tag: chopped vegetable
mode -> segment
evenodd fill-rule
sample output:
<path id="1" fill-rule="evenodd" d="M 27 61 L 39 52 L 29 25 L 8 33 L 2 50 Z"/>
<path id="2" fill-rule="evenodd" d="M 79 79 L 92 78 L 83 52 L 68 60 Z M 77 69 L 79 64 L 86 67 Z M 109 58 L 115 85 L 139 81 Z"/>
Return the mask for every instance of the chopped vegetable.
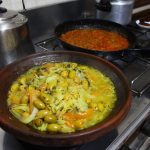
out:
<path id="1" fill-rule="evenodd" d="M 109 78 L 99 71 L 93 68 L 75 63 L 69 62 L 62 63 L 49 63 L 31 68 L 27 72 L 20 76 L 18 78 L 12 85 L 8 94 L 8 100 L 7 100 L 10 111 L 17 119 L 23 123 L 27 124 L 40 131 L 51 132 L 59 132 L 68 133 L 73 132 L 87 128 L 92 126 L 100 122 L 106 118 L 111 112 L 115 105 L 117 99 L 114 85 Z"/>
<path id="2" fill-rule="evenodd" d="M 71 30 L 61 35 L 60 38 L 63 41 L 71 45 L 86 49 L 90 50 L 94 50 L 101 51 L 101 50 L 106 51 L 116 51 L 124 49 L 127 49 L 129 45 L 129 41 L 124 37 L 120 34 L 116 32 L 109 31 L 102 29 L 91 29 L 85 28 L 87 29 L 77 29 Z"/>
<path id="3" fill-rule="evenodd" d="M 15 105 L 11 106 L 10 111 L 14 116 L 22 122 L 26 124 L 30 123 L 35 117 L 37 112 L 39 111 L 34 107 L 33 110 L 30 115 L 24 116 L 24 114 L 23 116 L 24 112 L 29 112 L 29 107 L 25 104 L 21 104 L 19 105 Z"/>

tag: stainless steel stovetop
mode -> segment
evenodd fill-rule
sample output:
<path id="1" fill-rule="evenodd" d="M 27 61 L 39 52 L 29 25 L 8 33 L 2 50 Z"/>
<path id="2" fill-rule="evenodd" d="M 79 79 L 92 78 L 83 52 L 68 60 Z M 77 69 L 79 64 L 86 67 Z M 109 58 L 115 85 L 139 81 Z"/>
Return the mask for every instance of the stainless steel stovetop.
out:
<path id="1" fill-rule="evenodd" d="M 126 142 L 131 135 L 142 125 L 145 120 L 150 114 L 150 51 L 149 53 L 150 47 L 150 30 L 138 28 L 135 24 L 134 21 L 132 24 L 128 25 L 128 27 L 136 36 L 137 37 L 136 48 L 140 48 L 145 50 L 145 52 L 132 51 L 131 53 L 124 54 L 123 52 L 120 56 L 114 57 L 109 55 L 101 56 L 103 55 L 99 55 L 110 61 L 122 70 L 125 74 L 129 80 L 131 84 L 131 88 L 133 92 L 133 98 L 131 108 L 127 116 L 123 122 L 117 127 L 118 135 L 116 138 L 112 139 L 112 140 L 111 144 L 107 147 L 107 150 L 122 149 L 125 145 L 126 147 Z M 52 34 L 49 38 L 36 43 L 37 48 L 38 47 L 37 51 L 39 52 L 42 50 L 47 51 L 64 49 L 58 42 L 54 35 Z M 150 147 L 150 138 L 140 132 L 138 136 L 136 136 L 136 143 L 133 139 L 132 143 L 128 144 L 127 146 L 132 149 L 137 149 L 138 145 L 140 150 L 144 144 L 145 147 Z M 79 150 L 85 150 L 82 146 Z M 138 142 L 141 141 L 141 137 L 142 135 L 143 142 Z M 88 150 L 88 146 L 86 146 L 86 150 Z M 97 150 L 99 149 L 98 147 Z"/>
<path id="2" fill-rule="evenodd" d="M 115 130 L 113 135 L 108 135 L 104 137 L 105 141 L 105 149 L 110 150 L 121 149 L 127 147 L 133 150 L 147 150 L 150 145 L 150 138 L 140 131 L 136 136 L 132 142 L 127 142 L 134 133 L 139 129 L 146 119 L 150 114 L 150 54 L 148 53 L 132 52 L 127 54 L 123 54 L 118 57 L 104 56 L 99 57 L 104 57 L 113 63 L 123 71 L 131 83 L 131 87 L 133 92 L 133 98 L 131 108 L 128 114 L 122 123 L 116 128 L 117 134 L 116 134 Z M 39 38 L 34 41 L 36 52 L 50 51 L 61 50 L 65 50 L 58 42 L 55 37 L 53 33 L 49 36 L 43 36 Z M 19 142 L 12 136 L 6 133 L 2 130 L 0 130 L 0 143 L 4 143 L 0 145 L 0 150 L 25 150 L 26 148 L 23 144 Z M 141 29 L 137 27 L 133 24 L 134 25 L 127 26 L 137 35 L 137 48 L 150 48 L 150 30 Z M 103 148 L 101 146 L 104 141 L 101 138 L 95 141 L 78 147 L 66 149 L 69 150 L 98 150 Z"/>

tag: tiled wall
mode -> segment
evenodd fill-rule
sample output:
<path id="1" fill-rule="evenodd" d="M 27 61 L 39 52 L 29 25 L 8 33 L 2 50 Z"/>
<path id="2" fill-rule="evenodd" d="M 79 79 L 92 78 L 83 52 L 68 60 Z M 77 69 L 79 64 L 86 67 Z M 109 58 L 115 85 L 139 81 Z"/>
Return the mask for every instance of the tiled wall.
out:
<path id="1" fill-rule="evenodd" d="M 59 3 L 71 1 L 75 1 L 73 0 L 24 0 L 25 7 L 28 11 L 28 9 L 32 9 L 45 6 Z M 22 11 L 23 9 L 22 0 L 3 0 L 2 7 L 4 7 L 10 10 Z"/>

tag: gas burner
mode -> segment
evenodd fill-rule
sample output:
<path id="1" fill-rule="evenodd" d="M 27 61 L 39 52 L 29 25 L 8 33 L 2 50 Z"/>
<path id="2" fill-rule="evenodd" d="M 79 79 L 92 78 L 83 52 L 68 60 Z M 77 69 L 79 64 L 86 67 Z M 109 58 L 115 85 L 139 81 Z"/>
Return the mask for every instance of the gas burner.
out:
<path id="1" fill-rule="evenodd" d="M 36 44 L 34 44 L 42 49 L 41 52 L 44 50 L 45 51 L 47 51 L 51 50 L 52 51 L 64 49 L 57 39 L 54 35 L 51 35 L 50 38 L 44 40 L 39 42 Z"/>
<path id="2" fill-rule="evenodd" d="M 139 59 L 145 62 L 150 64 L 150 50 L 149 48 L 149 52 L 143 53 L 145 52 L 141 52 L 139 56 L 138 57 Z"/>

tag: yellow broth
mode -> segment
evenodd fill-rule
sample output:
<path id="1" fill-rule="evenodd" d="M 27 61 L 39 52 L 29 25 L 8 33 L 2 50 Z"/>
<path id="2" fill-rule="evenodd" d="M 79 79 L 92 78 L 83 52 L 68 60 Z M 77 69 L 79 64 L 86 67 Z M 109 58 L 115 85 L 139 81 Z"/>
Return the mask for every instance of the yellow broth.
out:
<path id="1" fill-rule="evenodd" d="M 7 101 L 10 112 L 18 119 L 23 123 L 31 126 L 36 129 L 41 131 L 52 132 L 59 132 L 66 133 L 73 132 L 87 128 L 92 126 L 104 120 L 111 112 L 115 105 L 117 98 L 115 88 L 113 82 L 106 76 L 101 72 L 93 68 L 83 65 L 75 63 L 69 62 L 64 62 L 62 63 L 49 63 L 34 67 L 30 69 L 26 72 L 20 76 L 19 76 L 17 80 L 13 82 L 9 91 Z"/>

